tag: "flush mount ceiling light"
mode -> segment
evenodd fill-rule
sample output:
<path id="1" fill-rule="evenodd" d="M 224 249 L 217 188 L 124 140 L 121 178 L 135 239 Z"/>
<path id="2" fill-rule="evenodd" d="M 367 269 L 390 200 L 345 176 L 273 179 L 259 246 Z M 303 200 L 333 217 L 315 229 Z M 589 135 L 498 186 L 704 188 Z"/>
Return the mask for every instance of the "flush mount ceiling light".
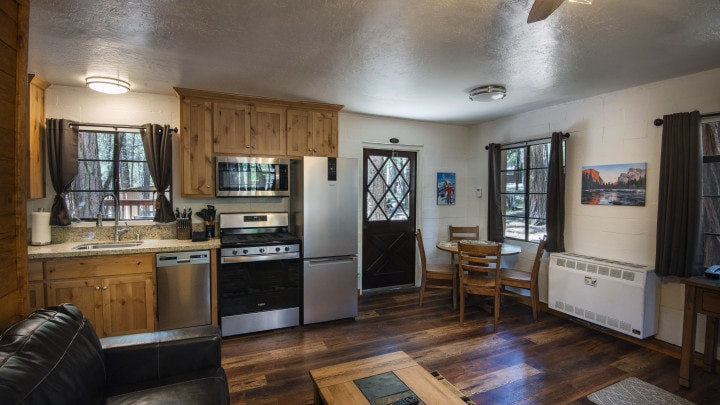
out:
<path id="1" fill-rule="evenodd" d="M 131 85 L 127 82 L 119 79 L 103 77 L 86 77 L 86 85 L 87 87 L 96 91 L 105 93 L 110 94 L 122 94 L 127 92 Z"/>
<path id="2" fill-rule="evenodd" d="M 487 85 L 472 89 L 469 93 L 470 100 L 475 101 L 483 101 L 481 102 L 493 101 L 503 99 L 506 95 L 506 88 L 502 86 L 496 85 Z"/>

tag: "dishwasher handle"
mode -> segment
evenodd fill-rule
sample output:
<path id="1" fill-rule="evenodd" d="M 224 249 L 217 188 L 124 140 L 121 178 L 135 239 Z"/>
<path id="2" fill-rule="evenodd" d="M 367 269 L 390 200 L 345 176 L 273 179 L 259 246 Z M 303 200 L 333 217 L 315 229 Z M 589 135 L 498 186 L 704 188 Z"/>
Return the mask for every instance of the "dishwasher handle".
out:
<path id="1" fill-rule="evenodd" d="M 193 251 L 189 252 L 157 253 L 156 255 L 156 267 L 165 267 L 177 265 L 200 264 L 210 264 L 210 251 Z"/>

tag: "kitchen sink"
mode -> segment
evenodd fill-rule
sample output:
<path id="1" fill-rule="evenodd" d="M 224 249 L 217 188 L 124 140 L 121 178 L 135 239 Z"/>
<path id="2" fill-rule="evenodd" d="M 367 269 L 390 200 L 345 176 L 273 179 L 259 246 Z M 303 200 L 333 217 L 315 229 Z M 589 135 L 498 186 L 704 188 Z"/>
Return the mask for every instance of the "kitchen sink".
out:
<path id="1" fill-rule="evenodd" d="M 84 250 L 107 249 L 115 249 L 130 248 L 139 246 L 143 244 L 143 241 L 136 241 L 134 242 L 109 242 L 87 243 L 78 245 L 72 248 L 74 250 Z"/>

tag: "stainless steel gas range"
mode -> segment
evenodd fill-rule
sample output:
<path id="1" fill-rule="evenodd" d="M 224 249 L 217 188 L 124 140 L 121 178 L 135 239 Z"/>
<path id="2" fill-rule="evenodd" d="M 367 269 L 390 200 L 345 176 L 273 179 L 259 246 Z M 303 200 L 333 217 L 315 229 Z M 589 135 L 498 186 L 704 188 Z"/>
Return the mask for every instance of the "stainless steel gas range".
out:
<path id="1" fill-rule="evenodd" d="M 221 247 L 219 257 L 220 268 L 218 273 L 218 304 L 222 336 L 227 336 L 297 326 L 300 322 L 301 282 L 301 259 L 300 240 L 288 232 L 288 213 L 222 213 L 219 217 L 219 233 L 221 240 Z"/>

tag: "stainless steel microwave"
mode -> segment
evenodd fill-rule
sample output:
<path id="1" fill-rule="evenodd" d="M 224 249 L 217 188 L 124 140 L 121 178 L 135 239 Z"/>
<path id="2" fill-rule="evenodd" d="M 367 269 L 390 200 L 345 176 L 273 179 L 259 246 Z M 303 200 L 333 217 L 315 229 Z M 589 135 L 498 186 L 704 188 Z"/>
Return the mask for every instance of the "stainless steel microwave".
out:
<path id="1" fill-rule="evenodd" d="M 277 196 L 289 196 L 290 189 L 289 182 L 290 160 L 277 158 L 241 157 L 217 156 L 215 165 L 216 197 L 254 197 Z"/>

